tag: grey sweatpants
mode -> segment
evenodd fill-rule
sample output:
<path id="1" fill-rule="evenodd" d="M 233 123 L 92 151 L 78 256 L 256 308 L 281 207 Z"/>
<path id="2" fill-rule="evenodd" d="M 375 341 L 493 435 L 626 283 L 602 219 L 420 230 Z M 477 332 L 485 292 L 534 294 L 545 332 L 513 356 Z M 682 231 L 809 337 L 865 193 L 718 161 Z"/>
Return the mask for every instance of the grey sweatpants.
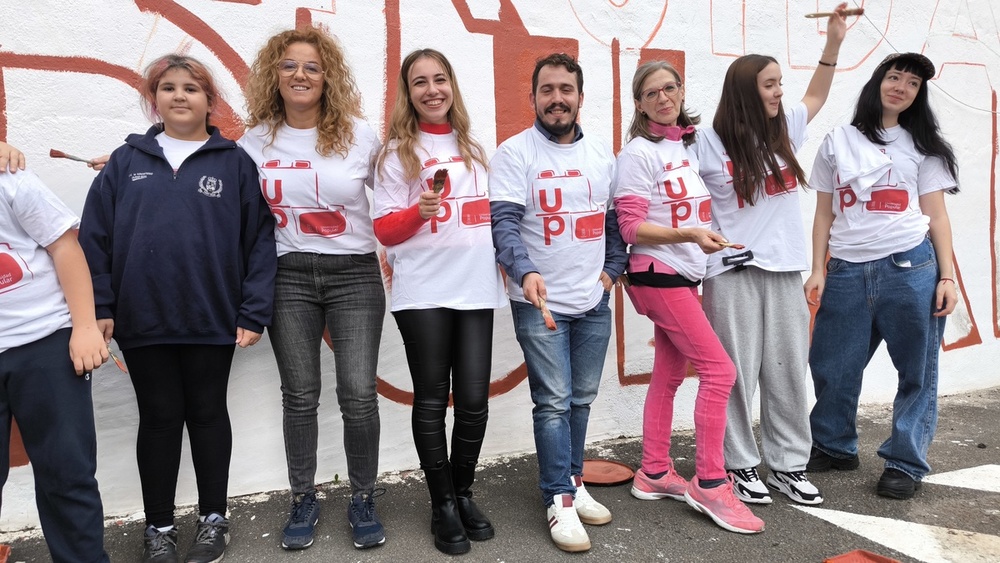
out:
<path id="1" fill-rule="evenodd" d="M 756 467 L 762 461 L 753 433 L 752 406 L 759 384 L 761 400 L 761 437 L 765 463 L 771 470 L 786 471 L 805 470 L 811 446 L 806 379 L 809 313 L 802 289 L 802 278 L 798 272 L 770 272 L 754 266 L 741 271 L 732 270 L 705 280 L 703 305 L 710 323 L 736 366 L 737 377 L 728 402 L 724 452 L 727 470 Z"/>

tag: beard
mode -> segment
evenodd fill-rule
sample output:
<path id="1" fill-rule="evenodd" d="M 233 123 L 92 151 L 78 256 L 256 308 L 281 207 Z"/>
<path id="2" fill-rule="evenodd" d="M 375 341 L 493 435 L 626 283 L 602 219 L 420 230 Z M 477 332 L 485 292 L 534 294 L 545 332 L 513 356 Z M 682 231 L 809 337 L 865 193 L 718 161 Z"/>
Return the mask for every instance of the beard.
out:
<path id="1" fill-rule="evenodd" d="M 536 112 L 536 115 L 543 128 L 550 134 L 557 137 L 561 137 L 571 132 L 575 129 L 577 113 L 571 111 L 567 105 L 556 103 L 549 106 L 542 112 Z M 564 123 L 557 121 L 550 123 L 546 122 L 545 117 L 550 110 L 559 109 L 564 111 L 568 121 Z"/>

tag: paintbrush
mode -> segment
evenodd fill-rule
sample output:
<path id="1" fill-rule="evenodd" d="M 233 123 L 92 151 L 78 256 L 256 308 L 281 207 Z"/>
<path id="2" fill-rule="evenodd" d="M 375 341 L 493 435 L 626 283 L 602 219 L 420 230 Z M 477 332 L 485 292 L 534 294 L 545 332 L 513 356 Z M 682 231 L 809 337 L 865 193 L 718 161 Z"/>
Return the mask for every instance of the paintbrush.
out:
<path id="1" fill-rule="evenodd" d="M 745 248 L 745 245 L 737 243 L 734 243 L 727 241 L 717 243 L 726 248 L 732 248 L 737 250 L 741 250 Z"/>
<path id="2" fill-rule="evenodd" d="M 109 343 L 108 347 L 108 351 L 110 356 L 119 369 L 126 374 L 129 373 L 127 368 L 125 364 L 114 352 Z"/>
<path id="3" fill-rule="evenodd" d="M 540 308 L 542 313 L 543 319 L 548 330 L 553 331 L 557 330 L 557 326 L 546 304 L 545 299 L 541 298 L 539 300 L 540 304 Z"/>
<path id="4" fill-rule="evenodd" d="M 63 158 L 76 161 L 81 162 L 88 164 L 93 165 L 93 161 L 92 160 L 79 157 L 65 153 L 65 152 L 53 149 L 50 149 L 49 156 L 52 158 Z"/>
<path id="5" fill-rule="evenodd" d="M 817 18 L 826 18 L 831 17 L 838 14 L 837 12 L 820 12 L 816 13 L 811 13 L 805 14 L 805 17 L 814 19 Z M 849 9 L 845 9 L 843 12 L 844 17 L 851 16 L 859 16 L 864 14 L 864 8 L 853 8 Z"/>
<path id="6" fill-rule="evenodd" d="M 443 189 L 448 175 L 447 169 L 440 169 L 435 172 L 433 179 L 432 189 L 436 194 L 440 194 Z"/>

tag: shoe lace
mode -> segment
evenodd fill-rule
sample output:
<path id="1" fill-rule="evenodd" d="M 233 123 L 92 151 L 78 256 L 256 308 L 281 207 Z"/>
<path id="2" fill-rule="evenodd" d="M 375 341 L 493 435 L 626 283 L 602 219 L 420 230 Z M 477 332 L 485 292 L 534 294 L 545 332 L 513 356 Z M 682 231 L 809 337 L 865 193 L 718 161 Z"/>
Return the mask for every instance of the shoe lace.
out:
<path id="1" fill-rule="evenodd" d="M 747 481 L 758 481 L 760 480 L 759 476 L 755 467 L 744 469 L 738 471 L 743 479 Z"/>
<path id="2" fill-rule="evenodd" d="M 174 541 L 168 533 L 166 532 L 157 531 L 155 535 L 149 538 L 149 553 L 151 557 L 165 555 L 170 552 L 170 547 L 176 545 Z"/>
<path id="3" fill-rule="evenodd" d="M 383 488 L 376 488 L 370 493 L 363 493 L 352 497 L 351 510 L 357 520 L 361 522 L 368 522 L 374 520 L 373 516 L 375 508 L 375 504 L 374 499 L 385 494 L 386 490 Z"/>
<path id="4" fill-rule="evenodd" d="M 209 545 L 213 544 L 215 539 L 222 524 L 221 523 L 207 522 L 199 522 L 197 529 L 196 537 L 194 543 L 197 545 Z"/>
<path id="5" fill-rule="evenodd" d="M 317 502 L 316 494 L 306 494 L 292 502 L 292 511 L 290 517 L 290 524 L 300 524 L 309 520 Z"/>

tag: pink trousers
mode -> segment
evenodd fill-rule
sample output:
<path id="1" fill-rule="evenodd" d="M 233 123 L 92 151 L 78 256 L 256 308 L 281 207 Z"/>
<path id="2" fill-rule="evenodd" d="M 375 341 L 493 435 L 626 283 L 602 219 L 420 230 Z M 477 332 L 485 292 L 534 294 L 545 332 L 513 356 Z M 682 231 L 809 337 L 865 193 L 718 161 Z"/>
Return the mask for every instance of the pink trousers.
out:
<path id="1" fill-rule="evenodd" d="M 672 468 L 670 452 L 674 399 L 676 392 L 686 376 L 686 363 L 691 362 L 699 377 L 694 416 L 696 452 L 695 464 L 697 478 L 704 480 L 726 478 L 723 451 L 728 398 L 736 376 L 735 367 L 710 325 L 698 299 L 696 288 L 655 288 L 644 286 L 630 286 L 627 291 L 637 311 L 646 316 L 654 323 L 654 363 L 644 407 L 642 470 L 653 475 Z"/>

